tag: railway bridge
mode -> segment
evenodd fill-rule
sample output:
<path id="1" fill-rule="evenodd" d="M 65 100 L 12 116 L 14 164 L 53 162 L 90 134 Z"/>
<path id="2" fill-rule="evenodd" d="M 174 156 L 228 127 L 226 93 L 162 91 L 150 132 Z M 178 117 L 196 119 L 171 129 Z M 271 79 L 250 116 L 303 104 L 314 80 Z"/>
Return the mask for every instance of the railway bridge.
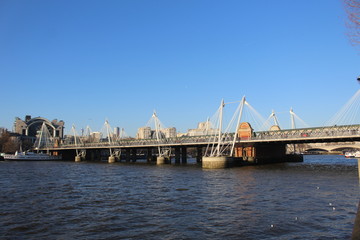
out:
<path id="1" fill-rule="evenodd" d="M 185 164 L 190 148 L 193 155 L 194 153 L 198 162 L 203 162 L 204 158 L 211 157 L 213 167 L 225 167 L 234 164 L 263 163 L 267 163 L 287 161 L 301 161 L 301 156 L 294 154 L 287 154 L 287 146 L 296 144 L 333 143 L 346 143 L 360 141 L 360 125 L 350 125 L 284 130 L 261 131 L 257 132 L 253 131 L 249 123 L 244 122 L 239 125 L 237 132 L 219 136 L 216 135 L 204 136 L 152 139 L 125 139 L 114 141 L 87 142 L 84 138 L 81 142 L 79 137 L 74 137 L 73 143 L 58 143 L 51 147 L 44 147 L 39 150 L 48 150 L 54 154 L 62 154 L 65 159 L 77 159 L 75 161 L 100 159 L 102 157 L 108 157 L 108 162 L 122 161 L 135 161 L 140 155 L 148 160 L 157 159 L 157 163 L 164 163 L 171 162 L 172 157 L 176 163 L 184 162 Z"/>
<path id="2" fill-rule="evenodd" d="M 152 139 L 134 139 L 114 138 L 109 123 L 105 120 L 106 138 L 99 138 L 95 141 L 88 136 L 78 136 L 73 125 L 72 131 L 73 135 L 71 141 L 61 142 L 45 141 L 46 137 L 42 139 L 45 144 L 39 144 L 38 150 L 47 150 L 55 154 L 60 154 L 66 159 L 72 159 L 76 161 L 100 159 L 105 156 L 109 163 L 123 160 L 128 161 L 135 161 L 140 154 L 149 161 L 155 159 L 158 164 L 170 163 L 173 157 L 176 163 L 185 162 L 191 148 L 192 155 L 196 155 L 197 161 L 202 163 L 203 168 L 221 168 L 231 166 L 235 164 L 268 163 L 286 161 L 302 161 L 302 156 L 295 154 L 287 154 L 287 147 L 302 144 L 351 143 L 360 141 L 360 124 L 329 124 L 329 126 L 301 128 L 296 128 L 295 122 L 296 114 L 290 109 L 292 129 L 281 130 L 274 112 L 269 116 L 275 121 L 269 131 L 255 131 L 248 121 L 242 121 L 243 110 L 247 106 L 253 109 L 243 96 L 235 112 L 227 127 L 223 131 L 223 117 L 224 107 L 231 103 L 226 103 L 222 100 L 216 114 L 216 119 L 212 129 L 199 136 L 167 137 L 162 130 L 162 125 L 155 111 L 150 119 L 155 130 Z M 353 103 L 360 98 L 360 89 L 345 106 L 344 110 L 339 112 L 338 117 L 345 117 Z"/>

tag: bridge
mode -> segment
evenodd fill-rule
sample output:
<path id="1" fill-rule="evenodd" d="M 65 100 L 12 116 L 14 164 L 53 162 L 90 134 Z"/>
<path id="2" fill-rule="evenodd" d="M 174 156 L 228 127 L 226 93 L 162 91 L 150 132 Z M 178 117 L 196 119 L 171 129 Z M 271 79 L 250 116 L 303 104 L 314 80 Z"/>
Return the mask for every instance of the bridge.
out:
<path id="1" fill-rule="evenodd" d="M 173 157 L 176 163 L 186 162 L 189 148 L 196 152 L 196 159 L 205 168 L 223 168 L 234 164 L 265 163 L 284 161 L 302 161 L 301 155 L 287 154 L 287 149 L 289 145 L 308 143 L 335 143 L 360 141 L 360 124 L 334 125 L 319 127 L 296 128 L 295 120 L 297 116 L 291 108 L 290 112 L 292 129 L 281 130 L 274 112 L 268 118 L 275 123 L 266 131 L 255 131 L 249 122 L 242 122 L 242 117 L 245 107 L 250 105 L 243 96 L 242 101 L 234 102 L 239 104 L 231 120 L 225 130 L 223 126 L 223 112 L 226 105 L 232 103 L 226 103 L 222 100 L 212 123 L 205 124 L 209 129 L 201 135 L 197 136 L 167 137 L 164 133 L 164 128 L 155 111 L 149 121 L 153 124 L 154 133 L 151 138 L 139 139 L 115 137 L 107 120 L 104 125 L 105 131 L 104 137 L 93 140 L 89 134 L 80 136 L 76 132 L 74 125 L 72 129 L 73 135 L 70 140 L 55 141 L 44 133 L 42 139 L 47 143 L 38 145 L 38 150 L 47 150 L 55 154 L 60 154 L 67 159 L 72 159 L 76 161 L 100 159 L 105 156 L 110 163 L 123 160 L 128 161 L 135 161 L 140 154 L 149 161 L 155 159 L 158 164 L 169 163 Z M 359 90 L 351 100 L 353 103 L 360 95 Z M 346 112 L 352 104 L 347 104 Z M 342 118 L 345 114 L 339 114 Z"/>
<path id="2" fill-rule="evenodd" d="M 334 153 L 334 154 L 338 153 L 342 154 L 345 153 L 343 152 L 360 150 L 360 142 L 356 141 L 355 142 L 351 141 L 347 142 L 335 142 L 315 143 L 307 143 L 299 145 L 298 146 L 301 152 L 308 154 L 315 153 L 313 154 L 324 153 L 330 153 L 328 154 Z"/>

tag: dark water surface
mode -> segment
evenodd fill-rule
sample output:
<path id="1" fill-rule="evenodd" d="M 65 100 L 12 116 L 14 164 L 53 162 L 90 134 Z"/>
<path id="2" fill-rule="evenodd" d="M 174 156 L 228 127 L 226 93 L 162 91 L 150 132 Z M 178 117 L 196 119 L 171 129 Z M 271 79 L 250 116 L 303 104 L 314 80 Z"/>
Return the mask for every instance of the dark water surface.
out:
<path id="1" fill-rule="evenodd" d="M 204 170 L 195 164 L 177 166 L 173 165 L 158 166 L 145 164 L 103 163 L 47 162 L 0 162 L 0 239 L 350 239 L 359 199 L 359 184 L 356 160 L 337 156 L 305 156 L 304 163 L 290 163 L 216 170 Z"/>

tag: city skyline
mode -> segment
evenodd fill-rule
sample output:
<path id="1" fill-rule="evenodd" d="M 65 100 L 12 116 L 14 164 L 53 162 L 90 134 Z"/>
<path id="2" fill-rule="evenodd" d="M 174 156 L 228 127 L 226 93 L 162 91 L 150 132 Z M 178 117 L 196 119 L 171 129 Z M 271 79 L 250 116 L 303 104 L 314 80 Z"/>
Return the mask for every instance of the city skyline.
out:
<path id="1" fill-rule="evenodd" d="M 341 1 L 331 0 L 288 2 L 277 0 L 272 2 L 210 1 L 108 1 L 104 3 L 93 1 L 30 2 L 24 1 L 2 1 L 0 11 L 0 31 L 3 37 L 0 41 L 0 68 L 3 104 L 0 126 L 11 130 L 15 118 L 30 115 L 65 121 L 67 134 L 73 124 L 79 129 L 90 126 L 95 130 L 101 129 L 106 118 L 113 127 L 124 128 L 128 135 L 135 136 L 138 128 L 145 126 L 155 109 L 166 127 L 176 127 L 179 132 L 185 132 L 214 114 L 222 98 L 227 102 L 238 101 L 245 95 L 252 106 L 266 119 L 274 109 L 285 128 L 290 127 L 289 112 L 290 108 L 311 126 L 320 126 L 334 116 L 359 88 L 356 79 L 359 75 L 360 57 L 355 48 L 350 44 L 346 34 L 346 15 Z"/>

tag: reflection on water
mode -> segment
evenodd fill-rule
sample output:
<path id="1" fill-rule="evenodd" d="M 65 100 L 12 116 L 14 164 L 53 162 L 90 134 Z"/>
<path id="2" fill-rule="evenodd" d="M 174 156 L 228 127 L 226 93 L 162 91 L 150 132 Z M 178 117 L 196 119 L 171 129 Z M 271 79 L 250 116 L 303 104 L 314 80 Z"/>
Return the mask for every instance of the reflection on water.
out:
<path id="1" fill-rule="evenodd" d="M 159 166 L 146 164 L 50 162 L 0 162 L 0 185 L 1 189 L 0 208 L 0 233 L 3 239 L 170 239 L 349 239 L 351 233 L 359 199 L 359 189 L 357 171 L 357 163 L 355 159 L 346 159 L 341 156 L 317 156 L 305 156 L 304 163 L 290 163 L 215 170 L 204 170 L 195 164 L 178 166 L 172 165 Z"/>

